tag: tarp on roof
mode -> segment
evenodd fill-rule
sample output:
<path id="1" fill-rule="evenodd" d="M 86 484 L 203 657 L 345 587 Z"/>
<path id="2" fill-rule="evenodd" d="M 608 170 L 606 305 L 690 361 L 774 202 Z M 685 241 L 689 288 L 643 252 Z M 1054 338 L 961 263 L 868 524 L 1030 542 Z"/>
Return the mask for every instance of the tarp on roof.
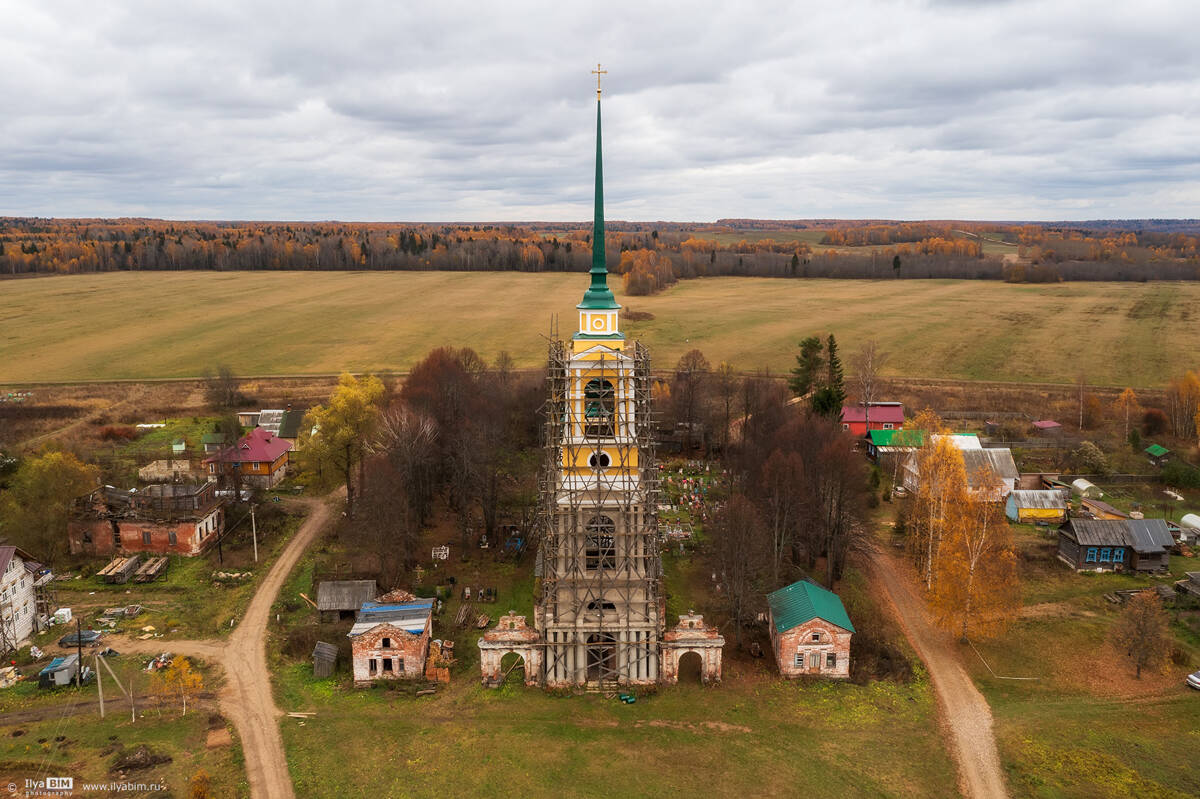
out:
<path id="1" fill-rule="evenodd" d="M 55 658 L 45 667 L 39 672 L 39 676 L 47 674 L 51 674 L 69 668 L 74 669 L 79 656 L 74 653 L 69 655 Z"/>
<path id="2" fill-rule="evenodd" d="M 814 618 L 819 618 L 854 633 L 854 628 L 839 597 L 835 594 L 807 580 L 801 580 L 769 594 L 767 598 L 777 632 L 782 633 Z"/>
<path id="3" fill-rule="evenodd" d="M 361 609 L 364 603 L 371 601 L 377 594 L 377 585 L 375 580 L 352 580 L 350 581 L 323 581 L 318 585 L 317 605 L 319 611 L 348 611 Z"/>
<path id="4" fill-rule="evenodd" d="M 417 636 L 426 630 L 431 620 L 433 599 L 423 599 L 410 603 L 382 605 L 371 602 L 364 603 L 359 611 L 357 618 L 347 637 L 354 637 L 370 630 L 381 624 L 386 623 Z"/>
<path id="5" fill-rule="evenodd" d="M 1050 489 L 1042 490 L 1013 490 L 1009 496 L 1017 508 L 1032 509 L 1043 509 L 1066 510 L 1068 505 L 1061 491 Z"/>
<path id="6" fill-rule="evenodd" d="M 1055 420 L 1040 420 L 1032 422 L 1032 426 L 1036 429 L 1041 430 L 1053 430 L 1061 428 L 1063 426 Z"/>

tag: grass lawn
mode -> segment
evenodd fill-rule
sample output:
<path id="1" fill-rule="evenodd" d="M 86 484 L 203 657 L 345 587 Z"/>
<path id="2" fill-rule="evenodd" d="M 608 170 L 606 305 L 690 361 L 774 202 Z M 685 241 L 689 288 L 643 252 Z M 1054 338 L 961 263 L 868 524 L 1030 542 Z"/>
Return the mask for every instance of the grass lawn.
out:
<path id="1" fill-rule="evenodd" d="M 0 724 L 0 781 L 24 784 L 25 780 L 69 775 L 75 778 L 75 796 L 100 796 L 121 795 L 115 791 L 84 791 L 81 784 L 121 782 L 166 785 L 166 791 L 132 791 L 129 795 L 187 796 L 189 782 L 200 769 L 210 776 L 210 797 L 243 797 L 249 795 L 240 746 L 227 723 L 209 707 L 190 707 L 186 716 L 180 716 L 177 708 L 147 710 L 133 723 L 128 712 L 110 712 L 104 720 L 94 711 L 78 716 L 58 716 L 40 721 Z M 170 762 L 124 772 L 122 778 L 110 770 L 118 757 L 144 744 L 155 754 L 170 757 Z M 207 745 L 212 730 L 229 735 L 221 744 Z"/>
<path id="2" fill-rule="evenodd" d="M 1194 761 L 1200 738 L 1200 697 L 1183 684 L 1184 675 L 1200 665 L 1200 640 L 1188 626 L 1193 620 L 1191 611 L 1171 611 L 1178 653 L 1163 669 L 1134 678 L 1133 668 L 1109 642 L 1109 630 L 1122 610 L 1102 597 L 1108 591 L 1169 583 L 1170 579 L 1116 574 L 1076 574 L 1055 560 L 1053 539 L 1027 526 L 1014 527 L 1019 552 L 1025 614 L 1000 640 L 976 644 L 980 655 L 964 647 L 963 659 L 992 708 L 1000 751 L 1014 795 L 1025 797 L 1182 797 L 1200 795 L 1200 773 Z M 1172 558 L 1172 572 L 1198 567 L 1194 559 Z M 999 677 L 1033 677 L 1037 680 L 1007 680 Z"/>
<path id="3" fill-rule="evenodd" d="M 507 349 L 522 367 L 542 365 L 545 335 L 553 315 L 560 316 L 560 332 L 570 334 L 585 281 L 583 274 L 412 272 L 370 273 L 185 272 L 61 276 L 9 282 L 0 296 L 0 318 L 13 333 L 0 341 L 0 383 L 198 376 L 222 362 L 244 375 L 326 374 L 347 370 L 403 371 L 438 345 L 472 346 L 488 359 Z M 654 314 L 653 320 L 623 324 L 627 335 L 645 340 L 661 368 L 669 368 L 687 349 L 700 348 L 714 364 L 727 360 L 743 371 L 791 369 L 798 340 L 811 333 L 834 332 L 846 353 L 874 337 L 891 353 L 887 372 L 899 376 L 1071 383 L 1082 370 L 1094 385 L 1159 386 L 1194 365 L 1194 342 L 1200 334 L 1200 316 L 1189 311 L 1200 299 L 1200 285 L 1189 283 L 1080 283 L 1013 285 L 989 281 L 921 280 L 903 281 L 759 279 L 727 277 L 683 281 L 656 297 L 624 297 L 616 277 L 611 280 L 624 306 Z M 205 314 L 178 314 L 179 297 L 205 296 Z"/>
<path id="4" fill-rule="evenodd" d="M 470 673 L 456 672 L 454 684 L 436 696 L 418 698 L 395 691 L 347 689 L 345 679 L 313 680 L 310 666 L 302 663 L 282 668 L 277 689 L 284 706 L 317 713 L 304 724 L 286 718 L 281 725 L 297 794 L 310 797 L 487 795 L 514 796 L 646 797 L 683 794 L 780 796 L 819 792 L 830 795 L 945 796 L 954 792 L 954 772 L 932 727 L 933 699 L 926 681 L 904 686 L 883 682 L 865 685 L 784 682 L 770 677 L 759 662 L 747 673 L 730 674 L 720 688 L 685 686 L 665 689 L 630 706 L 595 695 L 563 697 L 511 685 L 496 691 L 481 688 Z"/>

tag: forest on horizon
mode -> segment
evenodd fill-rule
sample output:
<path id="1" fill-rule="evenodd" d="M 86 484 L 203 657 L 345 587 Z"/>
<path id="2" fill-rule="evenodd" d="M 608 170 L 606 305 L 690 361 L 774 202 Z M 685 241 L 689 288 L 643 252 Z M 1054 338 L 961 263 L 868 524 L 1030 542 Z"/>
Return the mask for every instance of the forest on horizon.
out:
<path id="1" fill-rule="evenodd" d="M 1047 283 L 1068 280 L 1132 281 L 1200 279 L 1200 223 L 1196 220 L 1132 220 L 1140 229 L 1108 229 L 1100 223 L 1074 223 L 906 222 L 867 220 L 720 220 L 716 223 L 609 222 L 606 241 L 609 270 L 623 276 L 628 292 L 651 294 L 678 280 L 707 276 L 896 279 L 957 278 Z M 0 274 L 7 277 L 120 271 L 209 270 L 405 270 L 567 272 L 586 271 L 591 261 L 591 224 L 580 223 L 428 224 L 320 222 L 187 222 L 149 219 L 53 219 L 0 217 Z"/>

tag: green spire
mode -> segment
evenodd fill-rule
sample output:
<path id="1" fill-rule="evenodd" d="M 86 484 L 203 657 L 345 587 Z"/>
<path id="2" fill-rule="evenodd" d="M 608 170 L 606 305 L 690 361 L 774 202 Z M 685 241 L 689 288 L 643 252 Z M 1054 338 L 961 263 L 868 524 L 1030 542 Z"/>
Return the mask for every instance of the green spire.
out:
<path id="1" fill-rule="evenodd" d="M 604 217 L 603 212 L 603 191 L 600 100 L 598 89 L 597 103 L 596 156 L 595 179 L 595 200 L 592 249 L 591 283 L 582 301 L 577 307 L 581 309 L 615 309 L 620 308 L 607 284 Z"/>

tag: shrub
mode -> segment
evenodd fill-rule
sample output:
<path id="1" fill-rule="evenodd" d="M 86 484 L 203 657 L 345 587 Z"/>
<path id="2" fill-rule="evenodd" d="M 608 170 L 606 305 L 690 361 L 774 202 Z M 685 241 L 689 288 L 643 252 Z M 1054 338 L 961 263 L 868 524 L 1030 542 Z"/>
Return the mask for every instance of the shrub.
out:
<path id="1" fill-rule="evenodd" d="M 1142 430 L 1143 436 L 1150 437 L 1164 434 L 1168 428 L 1168 417 L 1161 409 L 1155 408 L 1148 408 L 1143 415 Z"/>
<path id="2" fill-rule="evenodd" d="M 1200 488 L 1200 471 L 1180 461 L 1171 460 L 1162 468 L 1161 475 L 1163 480 L 1167 485 L 1178 488 Z"/>
<path id="3" fill-rule="evenodd" d="M 125 425 L 108 425 L 101 428 L 99 435 L 102 441 L 129 441 L 138 437 L 139 432 L 136 427 Z"/>

